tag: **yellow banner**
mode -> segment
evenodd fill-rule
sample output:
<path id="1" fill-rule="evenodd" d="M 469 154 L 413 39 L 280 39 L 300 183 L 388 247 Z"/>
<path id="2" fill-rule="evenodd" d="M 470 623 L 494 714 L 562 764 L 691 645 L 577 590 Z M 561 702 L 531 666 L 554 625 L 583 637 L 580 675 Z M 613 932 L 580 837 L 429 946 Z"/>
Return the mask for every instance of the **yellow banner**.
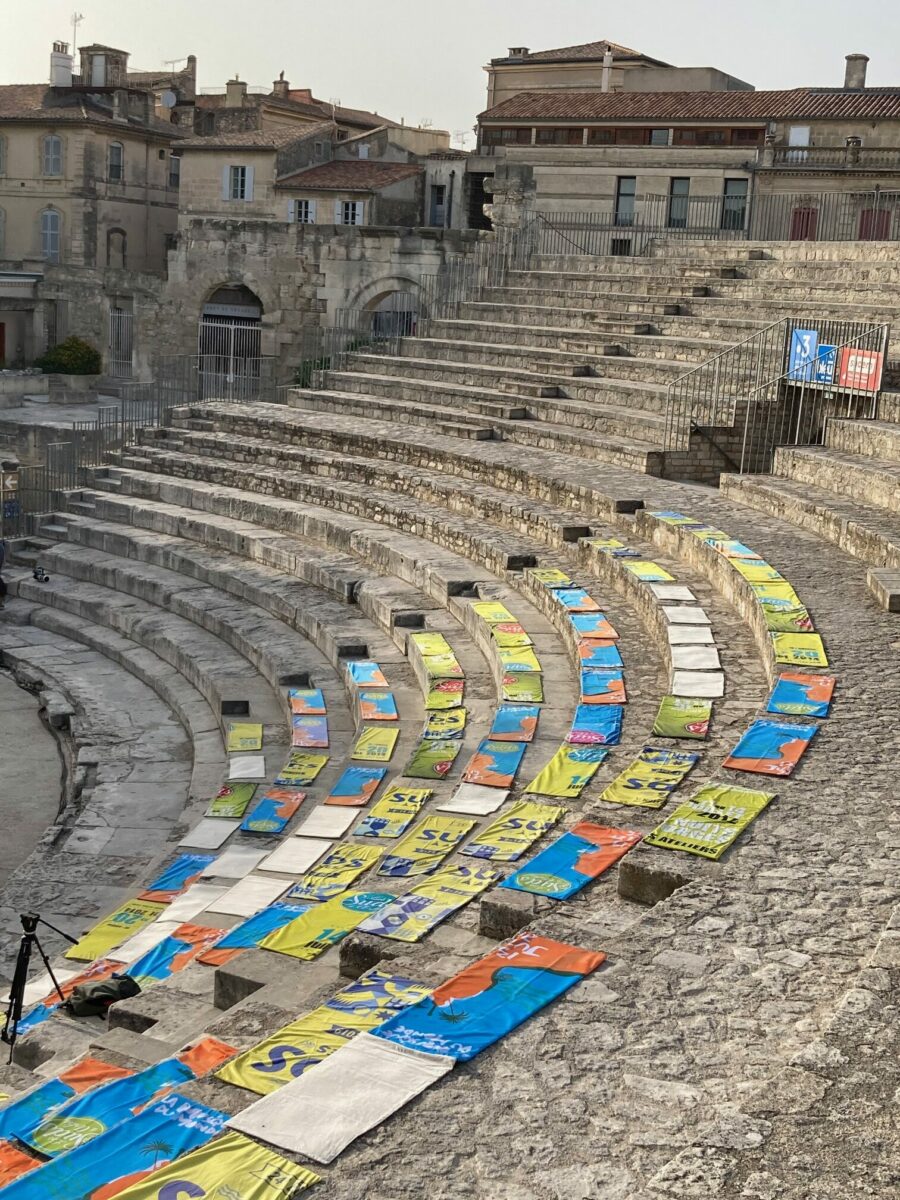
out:
<path id="1" fill-rule="evenodd" d="M 401 877 L 430 874 L 437 866 L 465 837 L 476 824 L 473 820 L 437 815 L 426 818 L 399 842 L 385 858 L 377 873 L 382 876 Z"/>
<path id="2" fill-rule="evenodd" d="M 824 646 L 820 635 L 813 633 L 794 633 L 778 632 L 772 634 L 775 652 L 775 661 L 780 664 L 823 667 L 829 665 Z"/>
<path id="3" fill-rule="evenodd" d="M 514 622 L 515 618 L 502 603 L 494 601 L 473 602 L 472 608 L 482 620 L 489 624 L 508 622 Z"/>
<path id="4" fill-rule="evenodd" d="M 313 960 L 330 947 L 338 943 L 369 915 L 393 899 L 393 895 L 386 893 L 356 891 L 314 906 L 293 921 L 268 935 L 259 943 L 262 948 L 309 961 Z"/>
<path id="5" fill-rule="evenodd" d="M 423 664 L 429 679 L 463 678 L 464 672 L 453 651 L 449 649 L 443 653 L 423 656 Z"/>
<path id="6" fill-rule="evenodd" d="M 518 622 L 496 623 L 492 628 L 492 635 L 498 647 L 505 649 L 511 649 L 529 647 L 533 646 L 533 642 L 525 629 Z"/>
<path id="7" fill-rule="evenodd" d="M 507 812 L 496 819 L 463 849 L 463 854 L 495 861 L 514 861 L 563 816 L 565 808 L 526 801 L 520 801 L 512 806 Z"/>
<path id="8" fill-rule="evenodd" d="M 383 852 L 377 847 L 356 845 L 351 843 L 337 843 L 313 869 L 305 874 L 289 892 L 286 898 L 289 902 L 296 900 L 327 900 L 341 893 L 363 873 L 377 862 Z"/>
<path id="9" fill-rule="evenodd" d="M 431 789 L 404 789 L 393 787 L 365 814 L 361 822 L 353 831 L 354 836 L 392 839 L 400 836 L 406 829 L 432 794 Z"/>
<path id="10" fill-rule="evenodd" d="M 134 899 L 126 902 L 94 927 L 66 952 L 65 957 L 82 961 L 91 961 L 106 956 L 109 951 L 158 918 L 166 910 L 166 904 Z"/>
<path id="11" fill-rule="evenodd" d="M 732 559 L 729 561 L 734 570 L 743 576 L 748 583 L 762 583 L 783 581 L 783 576 L 767 563 L 754 560 Z"/>
<path id="12" fill-rule="evenodd" d="M 395 728 L 373 727 L 365 727 L 359 735 L 352 751 L 351 758 L 356 761 L 383 762 L 389 761 L 392 755 L 399 736 L 399 730 Z"/>
<path id="13" fill-rule="evenodd" d="M 514 673 L 521 673 L 530 672 L 539 673 L 541 669 L 540 662 L 532 649 L 528 647 L 522 648 L 506 648 L 498 647 L 499 658 L 505 672 Z"/>
<path id="14" fill-rule="evenodd" d="M 558 569 L 552 568 L 529 568 L 526 573 L 545 586 L 551 588 L 572 586 L 573 581 L 566 573 Z"/>
<path id="15" fill-rule="evenodd" d="M 321 1177 L 236 1132 L 228 1132 L 209 1143 L 184 1155 L 116 1194 L 122 1200 L 180 1200 L 189 1197 L 223 1198 L 238 1197 L 242 1200 L 285 1200 L 318 1183 Z"/>
<path id="16" fill-rule="evenodd" d="M 431 681 L 426 697 L 425 710 L 430 711 L 446 710 L 459 707 L 463 704 L 464 688 L 464 679 L 443 679 L 438 681 Z"/>
<path id="17" fill-rule="evenodd" d="M 422 656 L 440 655 L 447 653 L 452 653 L 452 649 L 443 634 L 436 632 L 411 633 L 410 639 L 416 646 Z"/>
<path id="18" fill-rule="evenodd" d="M 427 717 L 423 736 L 430 740 L 434 739 L 438 740 L 461 737 L 465 728 L 467 719 L 467 711 L 464 707 L 450 710 L 430 712 Z"/>
<path id="19" fill-rule="evenodd" d="M 561 798 L 577 798 L 583 789 L 596 773 L 608 752 L 601 747 L 593 745 L 566 745 L 560 747 L 554 756 L 525 789 L 525 793 Z"/>
<path id="20" fill-rule="evenodd" d="M 233 722 L 228 725 L 227 746 L 227 752 L 255 751 L 262 749 L 263 741 L 263 725 L 256 723 L 237 723 Z"/>

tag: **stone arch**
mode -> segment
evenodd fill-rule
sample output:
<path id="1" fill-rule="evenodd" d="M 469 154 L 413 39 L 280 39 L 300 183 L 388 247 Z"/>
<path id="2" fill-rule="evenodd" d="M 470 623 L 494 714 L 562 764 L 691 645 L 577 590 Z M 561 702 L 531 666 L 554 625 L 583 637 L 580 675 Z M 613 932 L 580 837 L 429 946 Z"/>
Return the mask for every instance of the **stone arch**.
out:
<path id="1" fill-rule="evenodd" d="M 127 265 L 127 236 L 126 231 L 117 227 L 107 230 L 107 266 L 111 268 L 125 269 Z"/>
<path id="2" fill-rule="evenodd" d="M 420 280 L 410 276 L 391 275 L 381 277 L 359 287 L 350 295 L 346 307 L 376 312 L 388 297 L 399 292 L 414 295 L 421 305 L 422 290 Z"/>
<path id="3" fill-rule="evenodd" d="M 264 301 L 257 292 L 243 282 L 226 282 L 209 289 L 201 306 L 198 333 L 198 352 L 202 355 L 244 360 L 260 358 L 262 319 L 265 309 Z"/>

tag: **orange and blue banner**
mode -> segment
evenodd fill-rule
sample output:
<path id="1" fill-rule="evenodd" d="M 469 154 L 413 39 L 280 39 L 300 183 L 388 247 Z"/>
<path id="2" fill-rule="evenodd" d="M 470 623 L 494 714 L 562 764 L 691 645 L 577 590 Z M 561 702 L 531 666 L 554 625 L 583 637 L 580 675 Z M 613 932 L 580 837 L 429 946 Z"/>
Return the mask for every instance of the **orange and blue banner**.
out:
<path id="1" fill-rule="evenodd" d="M 331 789 L 324 802 L 328 805 L 354 806 L 359 807 L 364 806 L 373 796 L 387 773 L 387 769 L 382 767 L 364 767 L 355 766 L 346 768 Z"/>
<path id="2" fill-rule="evenodd" d="M 393 693 L 387 692 L 364 691 L 360 693 L 358 699 L 360 718 L 364 721 L 386 721 L 393 722 L 398 720 L 398 711 Z"/>
<path id="3" fill-rule="evenodd" d="M 582 666 L 580 673 L 581 683 L 581 704 L 613 704 L 620 705 L 626 702 L 624 675 L 622 669 L 601 669 Z"/>
<path id="4" fill-rule="evenodd" d="M 566 738 L 567 743 L 574 745 L 600 745 L 611 746 L 616 745 L 620 742 L 623 713 L 623 706 L 617 705 L 579 704 L 576 709 L 571 728 Z"/>
<path id="5" fill-rule="evenodd" d="M 723 765 L 734 770 L 785 777 L 791 774 L 819 728 L 817 724 L 805 725 L 766 720 L 757 720 L 744 732 L 737 745 L 725 759 Z"/>
<path id="6" fill-rule="evenodd" d="M 192 883 L 197 880 L 205 868 L 215 861 L 215 855 L 197 854 L 181 854 L 159 874 L 137 898 L 143 900 L 156 901 L 162 903 L 169 903 Z"/>
<path id="7" fill-rule="evenodd" d="M 0 1111 L 0 1139 L 7 1141 L 13 1137 L 27 1144 L 32 1133 L 42 1124 L 52 1111 L 60 1108 L 73 1099 L 102 1085 L 135 1074 L 132 1069 L 112 1065 L 95 1058 L 88 1057 L 7 1104 Z"/>
<path id="8" fill-rule="evenodd" d="M 369 660 L 360 660 L 347 663 L 347 669 L 351 680 L 359 687 L 366 687 L 389 688 L 389 683 L 376 662 Z"/>
<path id="9" fill-rule="evenodd" d="M 185 923 L 174 930 L 171 936 L 165 938 L 128 966 L 125 971 L 144 990 L 150 985 L 159 982 L 184 969 L 193 959 L 209 950 L 223 934 L 221 929 Z"/>
<path id="10" fill-rule="evenodd" d="M 592 639 L 617 640 L 619 635 L 603 612 L 591 612 L 589 613 L 571 613 L 569 618 L 572 626 L 581 639 Z"/>
<path id="11" fill-rule="evenodd" d="M 819 675 L 808 675 L 795 672 L 783 672 L 779 677 L 768 702 L 766 711 L 780 715 L 827 718 L 836 682 L 835 676 Z"/>
<path id="12" fill-rule="evenodd" d="M 551 593 L 554 599 L 570 613 L 579 613 L 600 612 L 600 606 L 585 590 L 579 587 L 554 588 Z"/>
<path id="13" fill-rule="evenodd" d="M 568 899 L 611 867 L 639 841 L 642 835 L 635 831 L 605 827 L 583 820 L 518 869 L 502 883 L 500 887 L 523 891 L 555 899 Z"/>
<path id="14" fill-rule="evenodd" d="M 244 819 L 240 827 L 241 831 L 269 835 L 281 833 L 298 810 L 305 797 L 305 793 L 295 788 L 285 787 L 269 787 L 259 799 L 253 809 Z"/>
<path id="15" fill-rule="evenodd" d="M 578 644 L 578 655 L 582 668 L 608 668 L 619 667 L 623 665 L 621 656 L 615 642 L 607 639 L 590 639 L 584 638 Z"/>
<path id="16" fill-rule="evenodd" d="M 489 734 L 490 739 L 494 741 L 506 741 L 524 743 L 531 743 L 537 731 L 540 709 L 539 705 L 524 705 L 508 703 L 501 703 L 495 712 L 493 721 Z"/>
<path id="17" fill-rule="evenodd" d="M 327 748 L 329 744 L 329 739 L 327 717 L 294 714 L 291 718 L 291 743 L 293 747 L 298 748 L 312 749 Z"/>
<path id="18" fill-rule="evenodd" d="M 522 743 L 485 739 L 479 745 L 463 774 L 464 781 L 484 786 L 511 789 L 527 747 Z"/>
<path id="19" fill-rule="evenodd" d="M 326 715 L 326 704 L 321 689 L 315 688 L 291 688 L 288 693 L 290 706 L 292 714 L 301 715 Z"/>

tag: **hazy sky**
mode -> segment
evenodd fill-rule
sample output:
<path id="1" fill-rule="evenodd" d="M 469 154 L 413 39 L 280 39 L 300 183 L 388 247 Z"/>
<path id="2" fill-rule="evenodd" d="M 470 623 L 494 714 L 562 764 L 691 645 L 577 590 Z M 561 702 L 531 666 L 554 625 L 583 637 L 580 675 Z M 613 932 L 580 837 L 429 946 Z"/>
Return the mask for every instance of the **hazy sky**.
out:
<path id="1" fill-rule="evenodd" d="M 717 66 L 764 89 L 809 84 L 841 86 L 846 52 L 870 54 L 869 83 L 875 86 L 900 85 L 900 16 L 892 0 L 753 0 L 741 5 L 722 0 L 644 0 L 640 3 L 605 5 L 584 0 L 457 0 L 441 4 L 423 0 L 76 0 L 0 0 L 0 82 L 45 82 L 52 39 L 71 40 L 71 14 L 76 7 L 85 17 L 79 28 L 79 43 L 101 42 L 129 50 L 133 69 L 151 69 L 192 52 L 198 56 L 200 87 L 217 87 L 236 72 L 251 85 L 268 85 L 282 69 L 294 86 L 310 86 L 316 96 L 415 122 L 425 118 L 450 131 L 470 130 L 486 96 L 483 64 L 517 44 L 536 50 L 608 38 L 678 65 Z"/>

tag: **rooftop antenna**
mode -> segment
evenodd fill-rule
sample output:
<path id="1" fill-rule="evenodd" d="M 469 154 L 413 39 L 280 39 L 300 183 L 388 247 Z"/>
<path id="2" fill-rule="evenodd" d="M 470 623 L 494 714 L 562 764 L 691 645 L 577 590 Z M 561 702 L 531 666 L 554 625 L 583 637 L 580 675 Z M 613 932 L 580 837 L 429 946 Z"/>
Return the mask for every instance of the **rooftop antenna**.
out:
<path id="1" fill-rule="evenodd" d="M 466 144 L 471 134 L 466 130 L 455 130 L 454 135 L 455 139 L 462 149 L 466 149 Z"/>
<path id="2" fill-rule="evenodd" d="M 71 18 L 72 22 L 73 35 L 72 38 L 72 51 L 74 56 L 77 46 L 77 31 L 79 24 L 83 21 L 84 17 L 82 13 L 74 11 Z"/>
<path id="3" fill-rule="evenodd" d="M 179 63 L 186 62 L 186 57 L 181 57 L 174 60 L 163 60 L 163 65 L 172 68 L 173 72 L 175 68 Z"/>

